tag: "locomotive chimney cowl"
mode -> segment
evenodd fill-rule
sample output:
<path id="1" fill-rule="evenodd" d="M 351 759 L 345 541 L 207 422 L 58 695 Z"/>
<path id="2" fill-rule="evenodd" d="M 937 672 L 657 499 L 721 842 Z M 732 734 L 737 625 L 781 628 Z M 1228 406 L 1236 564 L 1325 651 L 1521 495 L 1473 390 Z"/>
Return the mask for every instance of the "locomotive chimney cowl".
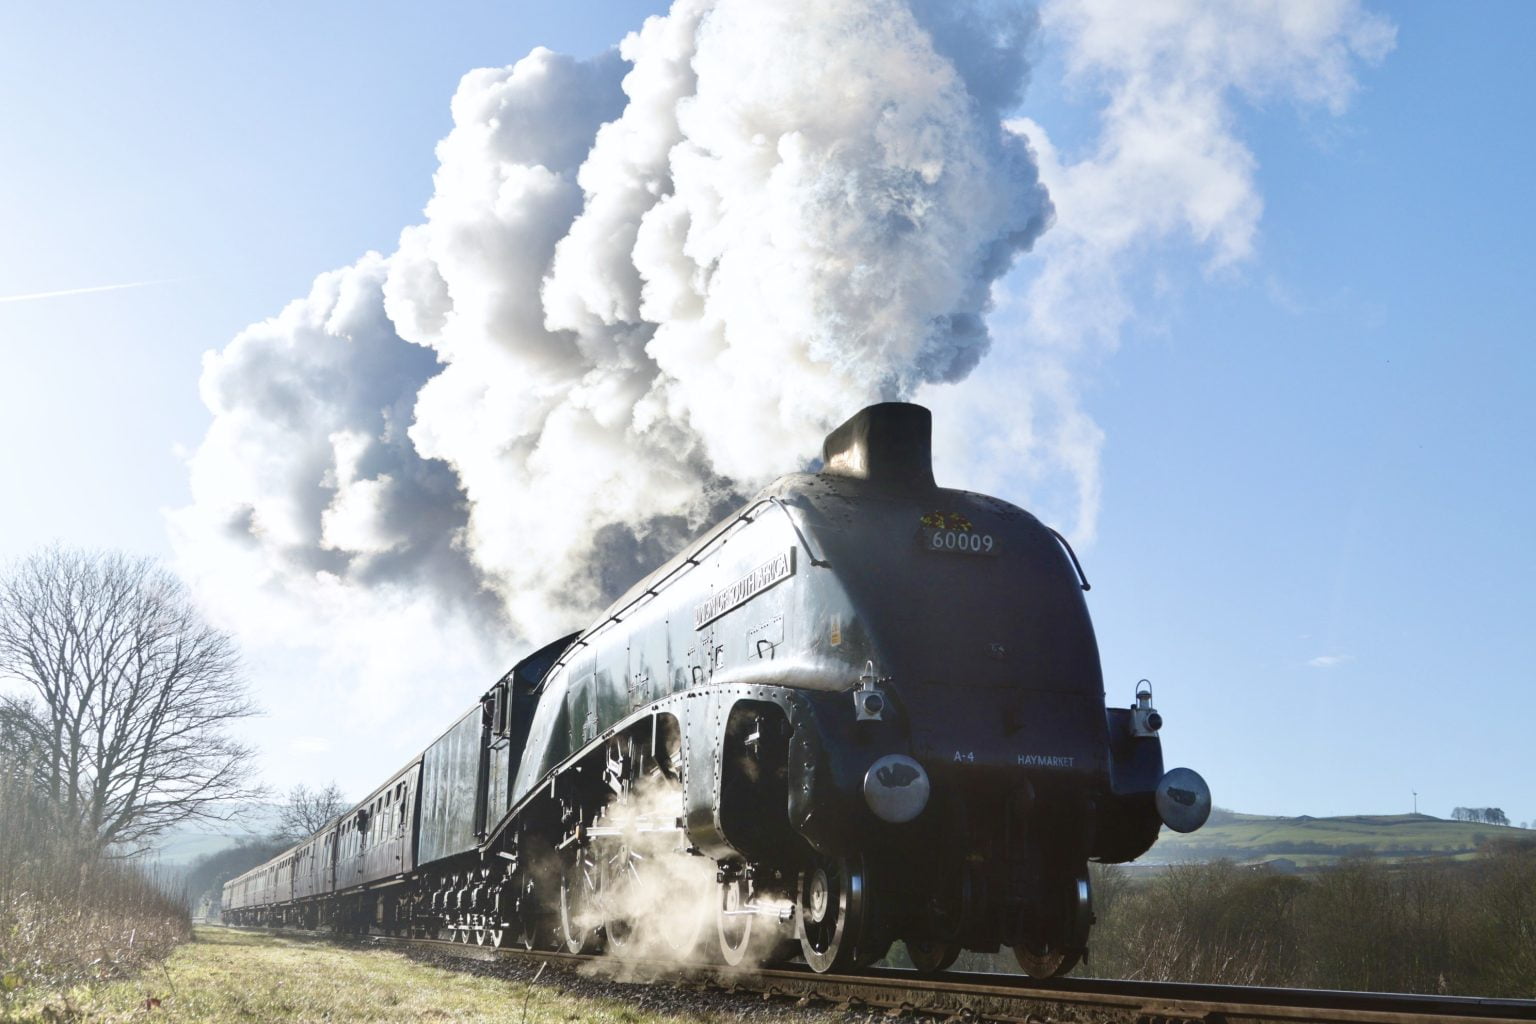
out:
<path id="1" fill-rule="evenodd" d="M 866 407 L 830 433 L 823 445 L 823 473 L 864 480 L 883 486 L 906 489 L 933 489 L 935 485 L 931 461 L 931 412 L 925 407 L 910 403 L 888 402 Z"/>

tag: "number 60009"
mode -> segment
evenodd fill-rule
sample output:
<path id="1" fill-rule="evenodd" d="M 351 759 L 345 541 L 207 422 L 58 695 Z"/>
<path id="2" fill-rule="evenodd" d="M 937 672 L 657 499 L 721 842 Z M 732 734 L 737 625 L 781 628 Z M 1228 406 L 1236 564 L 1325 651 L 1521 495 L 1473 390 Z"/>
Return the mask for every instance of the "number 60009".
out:
<path id="1" fill-rule="evenodd" d="M 949 529 L 925 529 L 925 545 L 928 549 L 936 551 L 984 555 L 996 554 L 998 549 L 997 540 L 990 534 Z"/>

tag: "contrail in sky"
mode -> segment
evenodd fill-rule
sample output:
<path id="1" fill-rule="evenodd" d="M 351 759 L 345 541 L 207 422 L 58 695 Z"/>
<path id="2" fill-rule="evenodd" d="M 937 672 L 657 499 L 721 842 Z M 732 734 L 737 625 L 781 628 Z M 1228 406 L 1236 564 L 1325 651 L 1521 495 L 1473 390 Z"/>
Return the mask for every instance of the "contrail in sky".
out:
<path id="1" fill-rule="evenodd" d="M 104 292 L 137 288 L 161 284 L 174 283 L 175 279 L 164 279 L 115 284 L 16 295 L 0 296 L 0 304 L 38 300 L 69 296 Z"/>

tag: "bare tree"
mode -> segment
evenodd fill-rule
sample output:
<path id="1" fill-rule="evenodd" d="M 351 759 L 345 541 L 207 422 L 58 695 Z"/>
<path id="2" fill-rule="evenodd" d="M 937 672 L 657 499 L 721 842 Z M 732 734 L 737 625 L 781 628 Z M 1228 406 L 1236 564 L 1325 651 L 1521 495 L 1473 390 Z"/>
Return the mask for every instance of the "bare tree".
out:
<path id="1" fill-rule="evenodd" d="M 45 727 L 38 715 L 36 707 L 29 701 L 8 695 L 0 695 L 0 777 L 0 783 L 10 787 L 7 792 L 13 800 L 22 791 L 16 787 L 24 787 L 29 797 L 42 797 L 46 789 L 48 776 L 43 763 Z"/>
<path id="2" fill-rule="evenodd" d="M 296 785 L 289 791 L 285 805 L 281 809 L 274 837 L 290 842 L 306 838 L 318 832 L 333 819 L 347 810 L 350 806 L 339 787 L 333 781 L 322 788 L 312 790 L 304 784 Z"/>
<path id="3" fill-rule="evenodd" d="M 0 757 L 35 764 L 39 756 L 46 728 L 38 716 L 36 707 L 29 701 L 8 695 L 0 695 Z"/>
<path id="4" fill-rule="evenodd" d="M 63 815 L 99 846 L 141 843 L 186 820 L 223 818 L 229 812 L 222 802 L 252 797 L 250 751 L 227 735 L 227 724 L 255 713 L 240 676 L 237 651 L 231 637 L 202 621 L 179 579 L 150 560 L 52 547 L 14 563 L 0 581 L 0 675 L 28 684 L 38 696 L 37 720 L 46 793 Z"/>
<path id="5" fill-rule="evenodd" d="M 58 831 L 61 823 L 47 795 L 48 776 L 41 756 L 44 727 L 32 703 L 12 696 L 0 696 L 0 824 L 0 892 L 4 892 L 6 879 L 10 874 L 8 860 L 13 860 L 29 845 L 28 841 Z M 13 835 L 28 832 L 33 835 Z"/>

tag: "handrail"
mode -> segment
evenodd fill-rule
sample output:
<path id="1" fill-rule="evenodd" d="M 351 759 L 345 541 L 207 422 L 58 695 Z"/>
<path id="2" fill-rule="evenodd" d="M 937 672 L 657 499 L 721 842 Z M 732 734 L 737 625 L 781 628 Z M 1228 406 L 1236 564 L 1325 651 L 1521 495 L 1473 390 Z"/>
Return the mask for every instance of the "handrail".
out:
<path id="1" fill-rule="evenodd" d="M 800 542 L 804 546 L 813 566 L 826 567 L 830 563 L 816 558 L 812 553 L 804 535 L 785 504 L 776 496 L 769 496 L 753 502 L 703 541 L 667 573 L 625 605 L 614 611 L 595 626 L 581 633 L 565 652 L 549 667 L 535 692 L 541 693 L 556 671 L 567 664 L 568 658 L 576 649 L 588 646 L 589 638 L 596 636 L 613 624 L 622 621 L 626 613 L 640 605 L 643 601 L 657 596 L 685 573 L 699 565 L 704 555 L 713 547 L 741 525 L 755 521 L 757 509 L 773 503 L 783 510 Z"/>
<path id="2" fill-rule="evenodd" d="M 817 567 L 829 567 L 830 563 L 826 560 L 817 558 L 805 536 L 789 511 L 788 505 L 777 496 L 770 496 L 767 500 L 783 511 L 797 537 L 805 549 L 811 564 Z"/>
<path id="3" fill-rule="evenodd" d="M 1081 584 L 1081 589 L 1086 592 L 1091 590 L 1091 586 L 1087 580 L 1081 565 L 1075 553 L 1067 539 L 1061 533 L 1050 527 L 1044 527 L 1055 537 L 1069 556 Z"/>

